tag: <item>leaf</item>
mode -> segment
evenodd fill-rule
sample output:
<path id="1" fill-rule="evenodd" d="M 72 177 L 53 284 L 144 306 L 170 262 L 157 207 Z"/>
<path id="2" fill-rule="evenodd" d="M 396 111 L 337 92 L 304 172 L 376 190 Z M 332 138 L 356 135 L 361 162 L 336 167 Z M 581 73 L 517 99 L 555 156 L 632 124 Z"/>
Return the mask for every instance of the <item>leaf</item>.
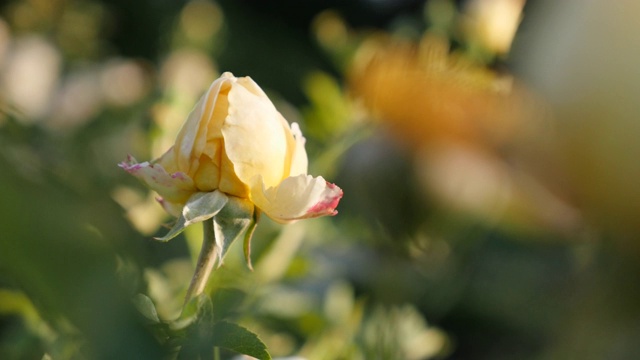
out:
<path id="1" fill-rule="evenodd" d="M 213 311 L 213 307 L 211 299 L 207 294 L 203 294 L 199 296 L 198 295 L 196 304 L 197 308 L 197 322 L 206 326 L 208 326 L 213 323 L 214 316 Z"/>
<path id="2" fill-rule="evenodd" d="M 245 291 L 232 287 L 219 287 L 211 295 L 214 314 L 219 318 L 224 318 L 236 315 L 243 312 L 241 308 L 245 302 L 247 295 Z"/>
<path id="3" fill-rule="evenodd" d="M 260 360 L 270 360 L 271 357 L 267 350 L 266 345 L 259 339 L 257 335 L 247 329 L 236 324 L 225 321 L 221 321 L 213 324 L 213 346 L 217 346 L 242 354 L 248 355 L 256 358 Z"/>
<path id="4" fill-rule="evenodd" d="M 163 242 L 166 242 L 174 238 L 185 230 L 186 227 L 195 223 L 204 221 L 213 217 L 224 207 L 228 200 L 227 196 L 217 190 L 212 192 L 201 192 L 193 194 L 186 203 L 180 216 L 172 228 L 165 236 L 153 239 Z"/>
<path id="5" fill-rule="evenodd" d="M 143 294 L 138 294 L 133 297 L 133 302 L 135 306 L 142 315 L 149 320 L 154 323 L 160 323 L 160 320 L 158 316 L 157 311 L 154 304 L 151 299 L 147 296 Z"/>
<path id="6" fill-rule="evenodd" d="M 228 249 L 231 244 L 251 227 L 254 220 L 254 206 L 252 202 L 247 199 L 235 197 L 229 197 L 228 203 L 214 218 L 214 231 L 216 242 L 218 249 L 218 267 L 222 264 L 222 260 Z"/>
<path id="7" fill-rule="evenodd" d="M 192 298 L 188 302 L 184 304 L 182 311 L 177 321 L 180 322 L 193 322 L 200 318 L 202 314 L 203 315 L 209 316 L 209 312 L 213 317 L 213 306 L 211 300 L 209 296 L 205 294 L 201 294 Z"/>
<path id="8" fill-rule="evenodd" d="M 184 359 L 187 360 L 200 358 L 203 359 L 209 359 L 213 358 L 213 309 L 210 297 L 205 294 L 201 294 L 190 301 L 185 307 L 181 316 L 195 317 L 195 321 L 188 327 L 186 337 L 176 358 L 180 360 Z M 191 314 L 184 314 L 187 312 Z"/>
<path id="9" fill-rule="evenodd" d="M 178 354 L 178 359 L 211 358 L 215 346 L 224 348 L 242 354 L 249 355 L 261 360 L 267 360 L 272 359 L 265 346 L 256 334 L 241 326 L 226 321 L 214 322 L 213 306 L 210 297 L 204 294 L 195 297 L 185 305 L 180 319 L 196 318 L 189 326 L 184 341 Z"/>

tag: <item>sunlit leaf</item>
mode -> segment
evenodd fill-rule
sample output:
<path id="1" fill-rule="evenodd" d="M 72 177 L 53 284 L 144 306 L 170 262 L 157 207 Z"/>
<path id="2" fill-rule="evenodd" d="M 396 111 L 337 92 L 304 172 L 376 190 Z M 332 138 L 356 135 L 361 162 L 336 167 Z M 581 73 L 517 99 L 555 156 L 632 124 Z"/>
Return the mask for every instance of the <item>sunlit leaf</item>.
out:
<path id="1" fill-rule="evenodd" d="M 267 350 L 266 346 L 258 337 L 258 336 L 247 329 L 236 324 L 225 321 L 221 321 L 214 324 L 213 329 L 213 345 L 228 349 L 236 352 L 254 357 L 261 360 L 269 360 L 271 357 Z"/>

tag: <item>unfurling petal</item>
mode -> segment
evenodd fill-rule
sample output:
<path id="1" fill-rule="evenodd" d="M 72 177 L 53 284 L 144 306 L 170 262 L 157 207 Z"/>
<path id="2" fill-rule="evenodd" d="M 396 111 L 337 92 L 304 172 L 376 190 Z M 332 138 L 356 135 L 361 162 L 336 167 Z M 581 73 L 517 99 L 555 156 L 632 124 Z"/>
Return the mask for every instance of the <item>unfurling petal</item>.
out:
<path id="1" fill-rule="evenodd" d="M 335 185 L 327 182 L 321 177 L 313 177 L 309 175 L 299 175 L 286 178 L 279 185 L 267 188 L 259 176 L 255 178 L 251 190 L 251 199 L 257 207 L 274 220 L 281 223 L 286 223 L 301 219 L 337 214 L 336 208 L 343 194 L 342 190 Z"/>
<path id="2" fill-rule="evenodd" d="M 138 178 L 150 188 L 158 193 L 162 197 L 164 201 L 176 204 L 184 204 L 195 191 L 194 183 L 191 178 L 184 173 L 178 172 L 171 174 L 159 163 L 152 164 L 148 162 L 138 163 L 132 156 L 128 156 L 127 160 L 119 164 L 120 167 Z"/>
<path id="3" fill-rule="evenodd" d="M 194 107 L 179 132 L 174 147 L 176 165 L 179 170 L 189 173 L 194 173 L 197 169 L 199 160 L 202 154 L 208 155 L 211 159 L 214 155 L 210 153 L 212 149 L 208 146 L 208 142 L 213 139 L 221 137 L 219 130 L 226 115 L 227 108 L 226 99 L 226 90 L 233 78 L 232 74 L 226 73 L 214 82 Z"/>

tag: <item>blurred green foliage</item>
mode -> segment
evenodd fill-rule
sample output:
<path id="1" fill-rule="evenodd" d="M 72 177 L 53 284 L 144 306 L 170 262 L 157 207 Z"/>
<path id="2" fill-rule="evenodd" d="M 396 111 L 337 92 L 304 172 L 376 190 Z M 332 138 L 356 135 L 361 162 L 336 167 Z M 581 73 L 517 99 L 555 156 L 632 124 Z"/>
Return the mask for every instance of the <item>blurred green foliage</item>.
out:
<path id="1" fill-rule="evenodd" d="M 252 337 L 244 328 L 258 335 L 273 357 L 300 356 L 309 359 L 629 359 L 640 352 L 640 270 L 635 236 L 587 224 L 568 232 L 549 228 L 488 221 L 483 216 L 451 207 L 426 190 L 416 174 L 416 155 L 349 98 L 348 70 L 352 54 L 373 29 L 415 40 L 428 28 L 450 37 L 454 48 L 465 49 L 464 37 L 455 26 L 456 1 L 418 1 L 308 1 L 234 1 L 14 0 L 0 6 L 0 337 L 0 359 L 144 359 L 213 357 L 214 345 L 238 350 L 215 330 Z M 150 239 L 167 231 L 161 225 L 170 222 L 139 183 L 115 166 L 129 153 L 145 159 L 164 149 L 204 87 L 222 70 L 253 77 L 269 94 L 288 121 L 299 121 L 306 136 L 312 174 L 321 174 L 345 190 L 338 216 L 282 226 L 262 218 L 253 241 L 254 272 L 246 270 L 240 245 L 231 246 L 223 267 L 215 271 L 206 292 L 212 297 L 197 309 L 208 312 L 194 325 L 179 315 L 201 239 L 199 232 L 189 230 L 165 245 Z M 508 68 L 509 62 L 475 47 L 469 50 L 484 67 Z M 229 360 L 238 354 L 222 348 L 219 357 Z M 325 34 L 321 25 L 334 24 Z"/>

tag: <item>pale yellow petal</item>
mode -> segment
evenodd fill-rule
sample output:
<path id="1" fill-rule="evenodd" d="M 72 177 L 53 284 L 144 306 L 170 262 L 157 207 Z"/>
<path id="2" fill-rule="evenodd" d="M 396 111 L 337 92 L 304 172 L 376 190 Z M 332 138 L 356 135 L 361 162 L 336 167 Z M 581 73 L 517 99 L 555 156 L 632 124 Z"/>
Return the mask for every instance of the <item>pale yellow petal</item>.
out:
<path id="1" fill-rule="evenodd" d="M 308 159 L 307 154 L 305 148 L 305 144 L 306 140 L 303 135 L 297 123 L 291 123 L 291 131 L 294 141 L 292 153 L 291 158 L 291 164 L 289 174 L 289 176 L 295 176 L 303 174 L 307 174 L 308 168 Z"/>
<path id="2" fill-rule="evenodd" d="M 222 147 L 222 140 L 208 142 L 207 148 L 208 146 L 208 152 L 213 155 L 203 154 L 200 157 L 199 165 L 193 176 L 193 179 L 198 190 L 203 192 L 212 191 L 218 188 L 221 176 L 220 171 L 220 162 Z"/>
<path id="3" fill-rule="evenodd" d="M 177 165 L 180 170 L 186 173 L 192 174 L 199 165 L 200 155 L 207 154 L 207 141 L 220 135 L 218 131 L 224 120 L 227 106 L 225 98 L 220 101 L 221 106 L 218 106 L 220 94 L 224 97 L 225 89 L 234 78 L 230 75 L 220 77 L 214 81 L 208 90 L 202 97 L 191 112 L 182 127 L 176 139 L 174 149 Z"/>
<path id="4" fill-rule="evenodd" d="M 246 184 L 250 184 L 255 175 L 261 175 L 268 186 L 278 185 L 288 173 L 289 160 L 288 155 L 288 141 L 289 130 L 283 126 L 281 116 L 267 97 L 256 95 L 256 88 L 251 91 L 244 86 L 234 83 L 229 93 L 229 113 L 222 128 L 226 153 L 233 164 L 238 178 Z"/>
<path id="5" fill-rule="evenodd" d="M 251 77 L 247 76 L 245 77 L 241 77 L 236 79 L 237 84 L 243 87 L 256 96 L 262 98 L 267 98 L 267 96 L 264 92 Z M 227 74 L 231 74 L 229 73 L 224 73 Z"/>
<path id="6" fill-rule="evenodd" d="M 220 174 L 219 190 L 227 194 L 238 197 L 243 198 L 247 198 L 249 195 L 249 190 L 248 186 L 239 179 L 235 172 L 234 165 L 224 152 L 222 157 L 221 157 Z"/>
<path id="7" fill-rule="evenodd" d="M 337 214 L 336 208 L 343 194 L 342 190 L 335 185 L 327 182 L 321 177 L 313 177 L 309 175 L 299 175 L 286 178 L 279 185 L 272 187 L 267 187 L 257 176 L 251 189 L 251 199 L 258 208 L 275 221 L 282 223 L 287 223 L 301 219 Z"/>

